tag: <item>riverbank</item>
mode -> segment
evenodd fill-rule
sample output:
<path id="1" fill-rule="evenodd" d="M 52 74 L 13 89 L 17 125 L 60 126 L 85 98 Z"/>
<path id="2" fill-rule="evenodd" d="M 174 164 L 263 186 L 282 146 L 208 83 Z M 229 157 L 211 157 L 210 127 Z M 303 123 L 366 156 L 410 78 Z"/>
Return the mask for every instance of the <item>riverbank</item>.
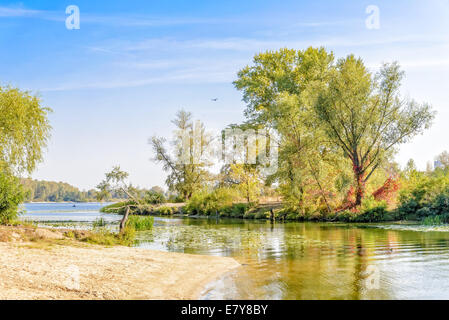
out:
<path id="1" fill-rule="evenodd" d="M 88 244 L 65 238 L 59 232 L 37 228 L 40 241 L 30 241 L 22 238 L 23 227 L 0 227 L 0 299 L 146 299 L 197 299 L 205 285 L 240 265 L 234 259 L 228 258 L 172 253 L 125 247 L 106 247 Z"/>
<path id="2" fill-rule="evenodd" d="M 149 204 L 135 211 L 134 214 L 141 215 L 166 216 L 197 218 L 225 218 L 251 220 L 271 220 L 285 222 L 334 222 L 357 223 L 390 222 L 406 220 L 417 221 L 416 216 L 411 219 L 405 219 L 395 210 L 388 209 L 386 204 L 365 208 L 361 208 L 360 212 L 345 211 L 326 213 L 327 212 L 302 213 L 295 209 L 285 207 L 282 202 L 256 203 L 255 204 L 237 203 L 227 206 L 222 206 L 216 210 L 205 210 L 203 206 L 195 207 L 188 203 L 169 203 L 157 205 L 153 205 Z M 104 213 L 124 214 L 124 202 L 120 203 L 116 203 L 103 207 L 100 211 Z"/>

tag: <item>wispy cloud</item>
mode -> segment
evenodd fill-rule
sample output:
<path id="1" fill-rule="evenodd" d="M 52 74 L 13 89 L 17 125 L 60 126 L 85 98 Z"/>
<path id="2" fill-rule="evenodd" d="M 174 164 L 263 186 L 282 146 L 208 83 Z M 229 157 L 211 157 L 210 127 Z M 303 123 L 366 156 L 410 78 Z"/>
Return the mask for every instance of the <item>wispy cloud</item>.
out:
<path id="1" fill-rule="evenodd" d="M 93 47 L 90 49 L 99 52 L 104 52 L 120 54 L 145 52 L 154 50 L 165 51 L 197 49 L 225 51 L 257 52 L 285 47 L 298 48 L 303 48 L 311 46 L 318 47 L 323 46 L 331 48 L 346 47 L 364 47 L 399 44 L 408 45 L 414 44 L 433 45 L 440 45 L 443 43 L 449 43 L 449 35 L 436 35 L 432 36 L 424 35 L 409 35 L 387 36 L 370 37 L 361 35 L 350 39 L 339 37 L 317 39 L 317 38 L 301 40 L 291 39 L 281 39 L 273 37 L 275 39 L 243 38 L 191 39 L 185 40 L 179 40 L 167 38 L 155 38 L 134 42 L 127 42 L 120 40 L 111 40 L 106 44 Z"/>
<path id="2" fill-rule="evenodd" d="M 52 87 L 41 88 L 39 91 L 44 92 L 67 91 L 93 89 L 107 89 L 126 88 L 139 87 L 157 84 L 164 84 L 168 83 L 175 84 L 184 83 L 182 84 L 227 83 L 232 82 L 235 78 L 235 74 L 238 69 L 239 65 L 232 65 L 228 63 L 211 65 L 210 63 L 203 63 L 203 65 L 185 67 L 163 72 L 158 74 L 152 74 L 147 76 L 137 75 L 132 72 L 125 74 L 121 74 L 120 79 L 112 79 L 108 76 L 105 76 L 100 79 L 91 79 L 92 75 L 83 76 L 79 76 L 77 81 L 67 83 Z"/>
<path id="3" fill-rule="evenodd" d="M 237 23 L 244 24 L 263 24 L 259 18 L 241 17 L 236 16 L 232 17 L 212 17 L 190 16 L 154 16 L 142 14 L 114 15 L 108 15 L 96 14 L 85 12 L 81 9 L 82 24 L 100 25 L 118 27 L 158 27 L 182 25 L 214 25 L 227 24 L 232 25 Z M 20 7 L 10 7 L 0 6 L 0 17 L 10 17 L 35 18 L 52 21 L 64 21 L 66 17 L 65 11 L 52 11 L 36 10 Z M 348 21 L 307 21 L 293 24 L 289 27 L 296 28 L 300 27 L 307 28 L 312 28 L 342 25 L 348 23 Z M 270 24 L 275 24 L 282 25 L 285 21 L 275 21 L 271 20 Z"/>
<path id="4" fill-rule="evenodd" d="M 38 15 L 42 13 L 42 11 L 37 10 L 33 10 L 21 8 L 0 7 L 0 17 L 33 17 Z"/>

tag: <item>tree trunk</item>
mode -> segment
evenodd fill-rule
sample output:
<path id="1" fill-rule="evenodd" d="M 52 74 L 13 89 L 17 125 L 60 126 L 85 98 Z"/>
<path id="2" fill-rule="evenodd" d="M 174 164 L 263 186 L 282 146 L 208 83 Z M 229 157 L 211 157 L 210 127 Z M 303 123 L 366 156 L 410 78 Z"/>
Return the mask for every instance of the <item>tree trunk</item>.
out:
<path id="1" fill-rule="evenodd" d="M 126 211 L 120 223 L 120 228 L 119 226 L 120 233 L 122 233 L 126 225 L 126 223 L 128 219 L 130 211 L 130 208 L 128 207 L 126 207 Z"/>
<path id="2" fill-rule="evenodd" d="M 356 173 L 356 192 L 355 207 L 357 207 L 361 205 L 365 194 L 365 183 L 363 175 L 358 170 Z"/>

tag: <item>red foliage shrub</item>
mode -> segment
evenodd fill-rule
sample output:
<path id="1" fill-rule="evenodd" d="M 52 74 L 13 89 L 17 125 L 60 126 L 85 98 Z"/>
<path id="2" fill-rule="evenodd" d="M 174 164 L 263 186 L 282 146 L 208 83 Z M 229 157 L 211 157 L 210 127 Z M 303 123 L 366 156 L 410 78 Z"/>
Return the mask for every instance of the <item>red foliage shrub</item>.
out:
<path id="1" fill-rule="evenodd" d="M 391 177 L 387 179 L 383 185 L 377 190 L 373 193 L 375 200 L 380 201 L 384 200 L 389 204 L 391 204 L 394 200 L 397 193 L 400 187 L 399 179 L 396 175 L 395 177 Z"/>

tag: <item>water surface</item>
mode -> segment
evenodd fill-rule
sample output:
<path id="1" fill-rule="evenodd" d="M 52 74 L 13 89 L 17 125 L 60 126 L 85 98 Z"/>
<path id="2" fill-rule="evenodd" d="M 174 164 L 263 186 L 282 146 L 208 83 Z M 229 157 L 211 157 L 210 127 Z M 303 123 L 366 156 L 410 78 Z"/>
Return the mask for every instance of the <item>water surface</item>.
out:
<path id="1" fill-rule="evenodd" d="M 138 233 L 136 246 L 144 248 L 175 252 L 232 257 L 241 263 L 241 267 L 209 285 L 203 293 L 202 299 L 449 299 L 449 226 L 435 228 L 406 224 L 374 224 L 366 225 L 319 223 L 297 223 L 275 224 L 254 221 L 177 218 L 156 217 L 153 231 Z M 73 219 L 77 218 L 87 226 L 95 217 L 104 216 L 98 212 L 99 204 L 90 204 L 73 212 L 67 205 L 48 205 L 44 208 L 39 205 L 27 205 L 29 218 L 43 217 L 61 221 L 61 217 Z"/>
<path id="2" fill-rule="evenodd" d="M 116 221 L 120 219 L 120 215 L 100 213 L 100 209 L 105 206 L 111 203 L 27 203 L 22 205 L 22 208 L 24 212 L 21 216 L 22 219 L 38 222 L 44 224 L 47 222 L 54 223 L 91 223 L 97 219 L 102 218 L 110 222 Z"/>

